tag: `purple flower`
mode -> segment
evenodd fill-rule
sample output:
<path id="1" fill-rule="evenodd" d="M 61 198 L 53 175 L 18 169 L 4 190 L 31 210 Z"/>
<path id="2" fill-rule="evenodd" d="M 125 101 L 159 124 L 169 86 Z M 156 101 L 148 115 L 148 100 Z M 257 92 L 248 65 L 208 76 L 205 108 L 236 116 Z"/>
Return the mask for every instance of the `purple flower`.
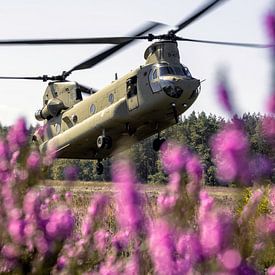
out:
<path id="1" fill-rule="evenodd" d="M 64 269 L 68 263 L 68 259 L 63 255 L 61 256 L 57 259 L 57 262 L 56 267 L 58 271 L 60 271 Z"/>
<path id="2" fill-rule="evenodd" d="M 14 125 L 9 131 L 7 137 L 9 145 L 9 146 L 13 152 L 17 150 L 23 146 L 26 145 L 28 138 L 28 132 L 26 127 L 26 123 L 24 119 L 20 117 Z"/>
<path id="3" fill-rule="evenodd" d="M 9 152 L 8 144 L 4 140 L 0 139 L 0 159 L 2 159 L 6 160 L 8 158 Z"/>
<path id="4" fill-rule="evenodd" d="M 111 242 L 113 246 L 116 250 L 116 251 L 120 252 L 122 251 L 128 246 L 130 238 L 130 232 L 126 230 L 122 230 L 124 231 L 120 231 L 115 234 L 112 239 Z"/>
<path id="5" fill-rule="evenodd" d="M 275 216 L 275 186 L 273 186 L 270 191 L 269 194 L 269 203 L 271 207 L 272 214 L 274 214 Z"/>
<path id="6" fill-rule="evenodd" d="M 199 236 L 195 233 L 184 233 L 179 236 L 176 247 L 177 251 L 180 256 L 188 261 L 190 267 L 194 265 L 200 261 L 202 256 L 201 247 L 199 239 Z M 187 264 L 187 263 L 188 262 L 184 263 Z"/>
<path id="7" fill-rule="evenodd" d="M 262 155 L 257 155 L 250 161 L 249 165 L 249 169 L 251 177 L 255 180 L 258 180 L 262 178 L 263 177 L 267 177 L 271 175 L 272 171 L 272 162 L 266 157 Z"/>
<path id="8" fill-rule="evenodd" d="M 97 216 L 100 217 L 100 216 L 103 212 L 106 206 L 109 198 L 103 195 L 98 195 L 92 200 L 91 200 L 87 213 L 82 223 L 81 228 L 81 232 L 83 237 L 88 237 L 92 232 L 92 228 L 95 223 Z"/>
<path id="9" fill-rule="evenodd" d="M 272 93 L 270 97 L 268 99 L 266 106 L 267 111 L 271 113 L 275 114 L 275 93 Z M 274 41 L 275 43 L 275 40 Z"/>
<path id="10" fill-rule="evenodd" d="M 197 156 L 193 155 L 188 160 L 186 166 L 186 170 L 190 178 L 197 183 L 198 181 L 199 183 L 202 179 L 202 177 L 203 171 L 201 163 Z"/>
<path id="11" fill-rule="evenodd" d="M 55 160 L 57 151 L 56 150 L 55 146 L 51 144 L 50 146 L 47 146 L 47 149 L 45 155 L 43 159 L 43 164 L 47 166 L 53 165 L 52 164 L 54 160 Z"/>
<path id="12" fill-rule="evenodd" d="M 173 193 L 175 193 L 179 192 L 180 188 L 181 181 L 181 177 L 180 173 L 176 172 L 169 174 L 168 190 Z"/>
<path id="13" fill-rule="evenodd" d="M 56 208 L 58 209 L 54 209 L 50 216 L 49 220 L 46 226 L 46 229 L 47 235 L 53 239 L 60 239 L 62 240 L 70 236 L 72 232 L 74 225 L 74 218 L 72 212 L 68 209 Z"/>
<path id="14" fill-rule="evenodd" d="M 141 274 L 140 269 L 140 265 L 139 256 L 137 252 L 134 252 L 131 257 L 130 259 L 126 264 L 124 269 L 123 274 L 128 275 Z"/>
<path id="15" fill-rule="evenodd" d="M 140 232 L 144 227 L 143 214 L 141 210 L 142 204 L 142 200 L 140 195 L 136 189 L 136 180 L 134 170 L 131 164 L 126 160 L 122 160 L 115 162 L 112 168 L 112 173 L 114 182 L 117 192 L 115 196 L 117 209 L 117 216 L 120 227 L 130 231 L 131 233 L 136 234 Z"/>
<path id="16" fill-rule="evenodd" d="M 248 140 L 243 131 L 233 127 L 226 127 L 216 135 L 213 137 L 211 145 L 214 158 L 217 168 L 217 175 L 221 180 L 226 181 L 232 181 L 237 179 L 245 183 L 249 182 L 248 163 L 248 151 L 249 147 Z"/>
<path id="17" fill-rule="evenodd" d="M 19 256 L 19 252 L 13 244 L 5 244 L 2 248 L 1 253 L 5 258 L 9 260 L 13 260 L 17 258 Z"/>
<path id="18" fill-rule="evenodd" d="M 41 160 L 40 159 L 40 154 L 36 151 L 32 151 L 34 152 L 31 152 L 27 159 L 27 168 L 31 169 L 32 170 L 37 170 L 39 168 Z"/>
<path id="19" fill-rule="evenodd" d="M 229 249 L 225 251 L 224 251 L 219 258 L 224 267 L 228 270 L 233 270 L 237 269 L 240 265 L 242 260 L 239 251 L 235 249 Z"/>
<path id="20" fill-rule="evenodd" d="M 107 247 L 108 241 L 110 237 L 110 233 L 102 228 L 94 233 L 94 237 L 96 249 L 101 253 L 103 254 Z"/>
<path id="21" fill-rule="evenodd" d="M 174 194 L 160 194 L 157 199 L 157 203 L 158 207 L 159 208 L 161 212 L 166 212 L 170 210 L 176 205 L 178 197 L 178 195 Z"/>
<path id="22" fill-rule="evenodd" d="M 271 11 L 267 14 L 266 19 L 266 25 L 268 33 L 272 42 L 272 44 L 275 40 L 275 15 L 273 11 Z"/>
<path id="23" fill-rule="evenodd" d="M 275 265 L 274 265 L 270 267 L 269 267 L 267 271 L 267 275 L 275 275 Z"/>
<path id="24" fill-rule="evenodd" d="M 78 175 L 79 171 L 79 168 L 75 166 L 69 166 L 65 167 L 64 171 L 64 175 L 65 179 L 69 181 L 73 181 L 77 180 Z"/>
<path id="25" fill-rule="evenodd" d="M 261 125 L 261 129 L 263 136 L 269 140 L 270 142 L 274 143 L 275 135 L 275 118 L 273 117 L 264 117 L 262 120 Z"/>
<path id="26" fill-rule="evenodd" d="M 259 204 L 264 194 L 262 190 L 260 189 L 258 189 L 254 191 L 247 204 L 245 205 L 241 214 L 238 221 L 240 224 L 249 219 L 251 215 L 255 213 L 255 211 Z"/>
<path id="27" fill-rule="evenodd" d="M 65 193 L 65 199 L 68 204 L 70 204 L 72 202 L 73 194 L 72 192 L 68 191 Z"/>
<path id="28" fill-rule="evenodd" d="M 178 172 L 182 171 L 184 169 L 190 154 L 187 148 L 186 148 L 172 143 L 168 143 L 164 151 L 163 149 L 162 152 L 161 157 L 164 168 L 169 174 L 171 173 Z"/>
<path id="29" fill-rule="evenodd" d="M 167 274 L 173 274 L 177 268 L 176 261 L 176 250 L 174 242 L 173 237 L 174 232 L 164 220 L 158 219 L 153 221 L 150 227 L 149 233 L 149 237 L 148 241 L 149 249 L 154 266 L 155 273 L 162 275 Z"/>
<path id="30" fill-rule="evenodd" d="M 8 227 L 8 231 L 11 237 L 15 243 L 22 243 L 24 238 L 24 230 L 25 224 L 23 220 L 17 219 L 11 219 L 9 222 Z"/>
<path id="31" fill-rule="evenodd" d="M 218 100 L 220 103 L 224 108 L 224 109 L 230 113 L 233 113 L 233 109 L 229 96 L 229 91 L 226 86 L 224 82 L 220 82 L 218 88 L 217 87 L 218 96 Z"/>

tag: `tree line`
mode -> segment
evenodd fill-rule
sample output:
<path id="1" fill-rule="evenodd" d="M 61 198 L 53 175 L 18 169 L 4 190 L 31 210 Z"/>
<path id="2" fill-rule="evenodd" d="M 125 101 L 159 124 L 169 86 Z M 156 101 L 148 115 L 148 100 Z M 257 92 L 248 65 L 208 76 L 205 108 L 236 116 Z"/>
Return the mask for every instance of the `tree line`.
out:
<path id="1" fill-rule="evenodd" d="M 161 136 L 168 140 L 172 140 L 187 146 L 200 157 L 204 170 L 205 184 L 212 185 L 220 185 L 215 175 L 215 168 L 211 156 L 210 142 L 213 135 L 219 131 L 227 121 L 223 118 L 212 114 L 208 115 L 204 112 L 197 113 L 193 112 L 187 117 L 183 117 L 178 124 L 171 127 L 161 132 Z M 132 146 L 126 153 L 132 158 L 135 165 L 138 179 L 142 182 L 150 182 L 161 183 L 166 181 L 166 175 L 163 170 L 160 161 L 159 152 L 155 152 L 152 147 L 152 143 L 156 136 L 152 136 Z M 64 168 L 68 166 L 73 166 L 77 167 L 79 180 L 86 181 L 111 181 L 111 169 L 112 158 L 103 161 L 105 169 L 103 175 L 97 175 L 95 169 L 96 161 L 90 160 L 79 160 L 57 159 L 48 172 L 48 179 L 60 180 L 64 179 Z M 262 137 L 260 128 L 260 122 L 263 117 L 261 114 L 254 114 L 247 113 L 240 117 L 231 118 L 241 120 L 248 136 L 251 145 L 251 149 L 254 153 L 269 155 L 271 151 L 268 142 Z M 0 137 L 6 134 L 9 128 L 0 125 Z M 30 126 L 30 133 L 33 133 L 35 127 Z"/>

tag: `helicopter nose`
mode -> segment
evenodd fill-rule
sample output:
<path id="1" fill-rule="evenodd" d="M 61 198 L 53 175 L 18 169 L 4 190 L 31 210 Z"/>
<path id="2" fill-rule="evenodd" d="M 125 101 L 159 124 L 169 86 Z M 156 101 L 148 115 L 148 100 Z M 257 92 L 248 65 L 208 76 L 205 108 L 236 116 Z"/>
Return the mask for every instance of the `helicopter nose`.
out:
<path id="1" fill-rule="evenodd" d="M 175 81 L 175 90 L 180 90 L 180 88 L 183 92 L 182 93 L 182 97 L 186 98 L 187 99 L 191 97 L 195 91 L 199 88 L 200 84 L 200 80 L 193 78 L 191 79 L 179 79 Z"/>

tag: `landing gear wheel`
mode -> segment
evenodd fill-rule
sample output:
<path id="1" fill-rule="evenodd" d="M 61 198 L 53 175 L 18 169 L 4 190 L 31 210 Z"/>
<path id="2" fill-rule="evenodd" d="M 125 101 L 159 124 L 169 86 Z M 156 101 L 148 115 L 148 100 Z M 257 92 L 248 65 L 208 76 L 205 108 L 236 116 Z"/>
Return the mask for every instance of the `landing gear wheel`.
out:
<path id="1" fill-rule="evenodd" d="M 112 141 L 111 137 L 107 136 L 102 136 L 102 135 L 98 137 L 97 140 L 97 147 L 100 149 L 110 149 L 112 146 Z"/>
<path id="2" fill-rule="evenodd" d="M 98 162 L 96 165 L 96 169 L 97 175 L 102 175 L 104 170 L 104 165 L 103 167 L 102 163 Z"/>
<path id="3" fill-rule="evenodd" d="M 166 140 L 165 138 L 156 138 L 153 142 L 153 147 L 154 151 L 159 151 L 162 145 Z"/>

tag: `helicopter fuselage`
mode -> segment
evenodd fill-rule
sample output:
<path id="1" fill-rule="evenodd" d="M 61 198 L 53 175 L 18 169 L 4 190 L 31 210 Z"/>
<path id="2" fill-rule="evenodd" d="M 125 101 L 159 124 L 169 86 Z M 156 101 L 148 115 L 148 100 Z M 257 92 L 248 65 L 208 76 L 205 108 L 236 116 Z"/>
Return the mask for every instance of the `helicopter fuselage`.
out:
<path id="1" fill-rule="evenodd" d="M 47 127 L 44 137 L 40 141 L 40 148 L 43 152 L 50 145 L 55 147 L 60 158 L 97 159 L 102 159 L 112 155 L 117 151 L 127 148 L 132 144 L 156 133 L 176 123 L 177 117 L 187 110 L 198 97 L 200 86 L 200 81 L 192 77 L 188 69 L 180 63 L 178 51 L 176 42 L 164 41 L 152 44 L 145 53 L 146 64 L 134 70 L 93 94 L 82 100 L 77 91 L 77 86 L 75 82 L 54 82 L 49 84 L 44 96 L 44 106 L 40 113 Z M 99 148 L 98 141 L 99 136 L 108 136 L 112 142 L 108 148 Z M 53 94 L 51 99 L 45 98 L 49 93 Z"/>

